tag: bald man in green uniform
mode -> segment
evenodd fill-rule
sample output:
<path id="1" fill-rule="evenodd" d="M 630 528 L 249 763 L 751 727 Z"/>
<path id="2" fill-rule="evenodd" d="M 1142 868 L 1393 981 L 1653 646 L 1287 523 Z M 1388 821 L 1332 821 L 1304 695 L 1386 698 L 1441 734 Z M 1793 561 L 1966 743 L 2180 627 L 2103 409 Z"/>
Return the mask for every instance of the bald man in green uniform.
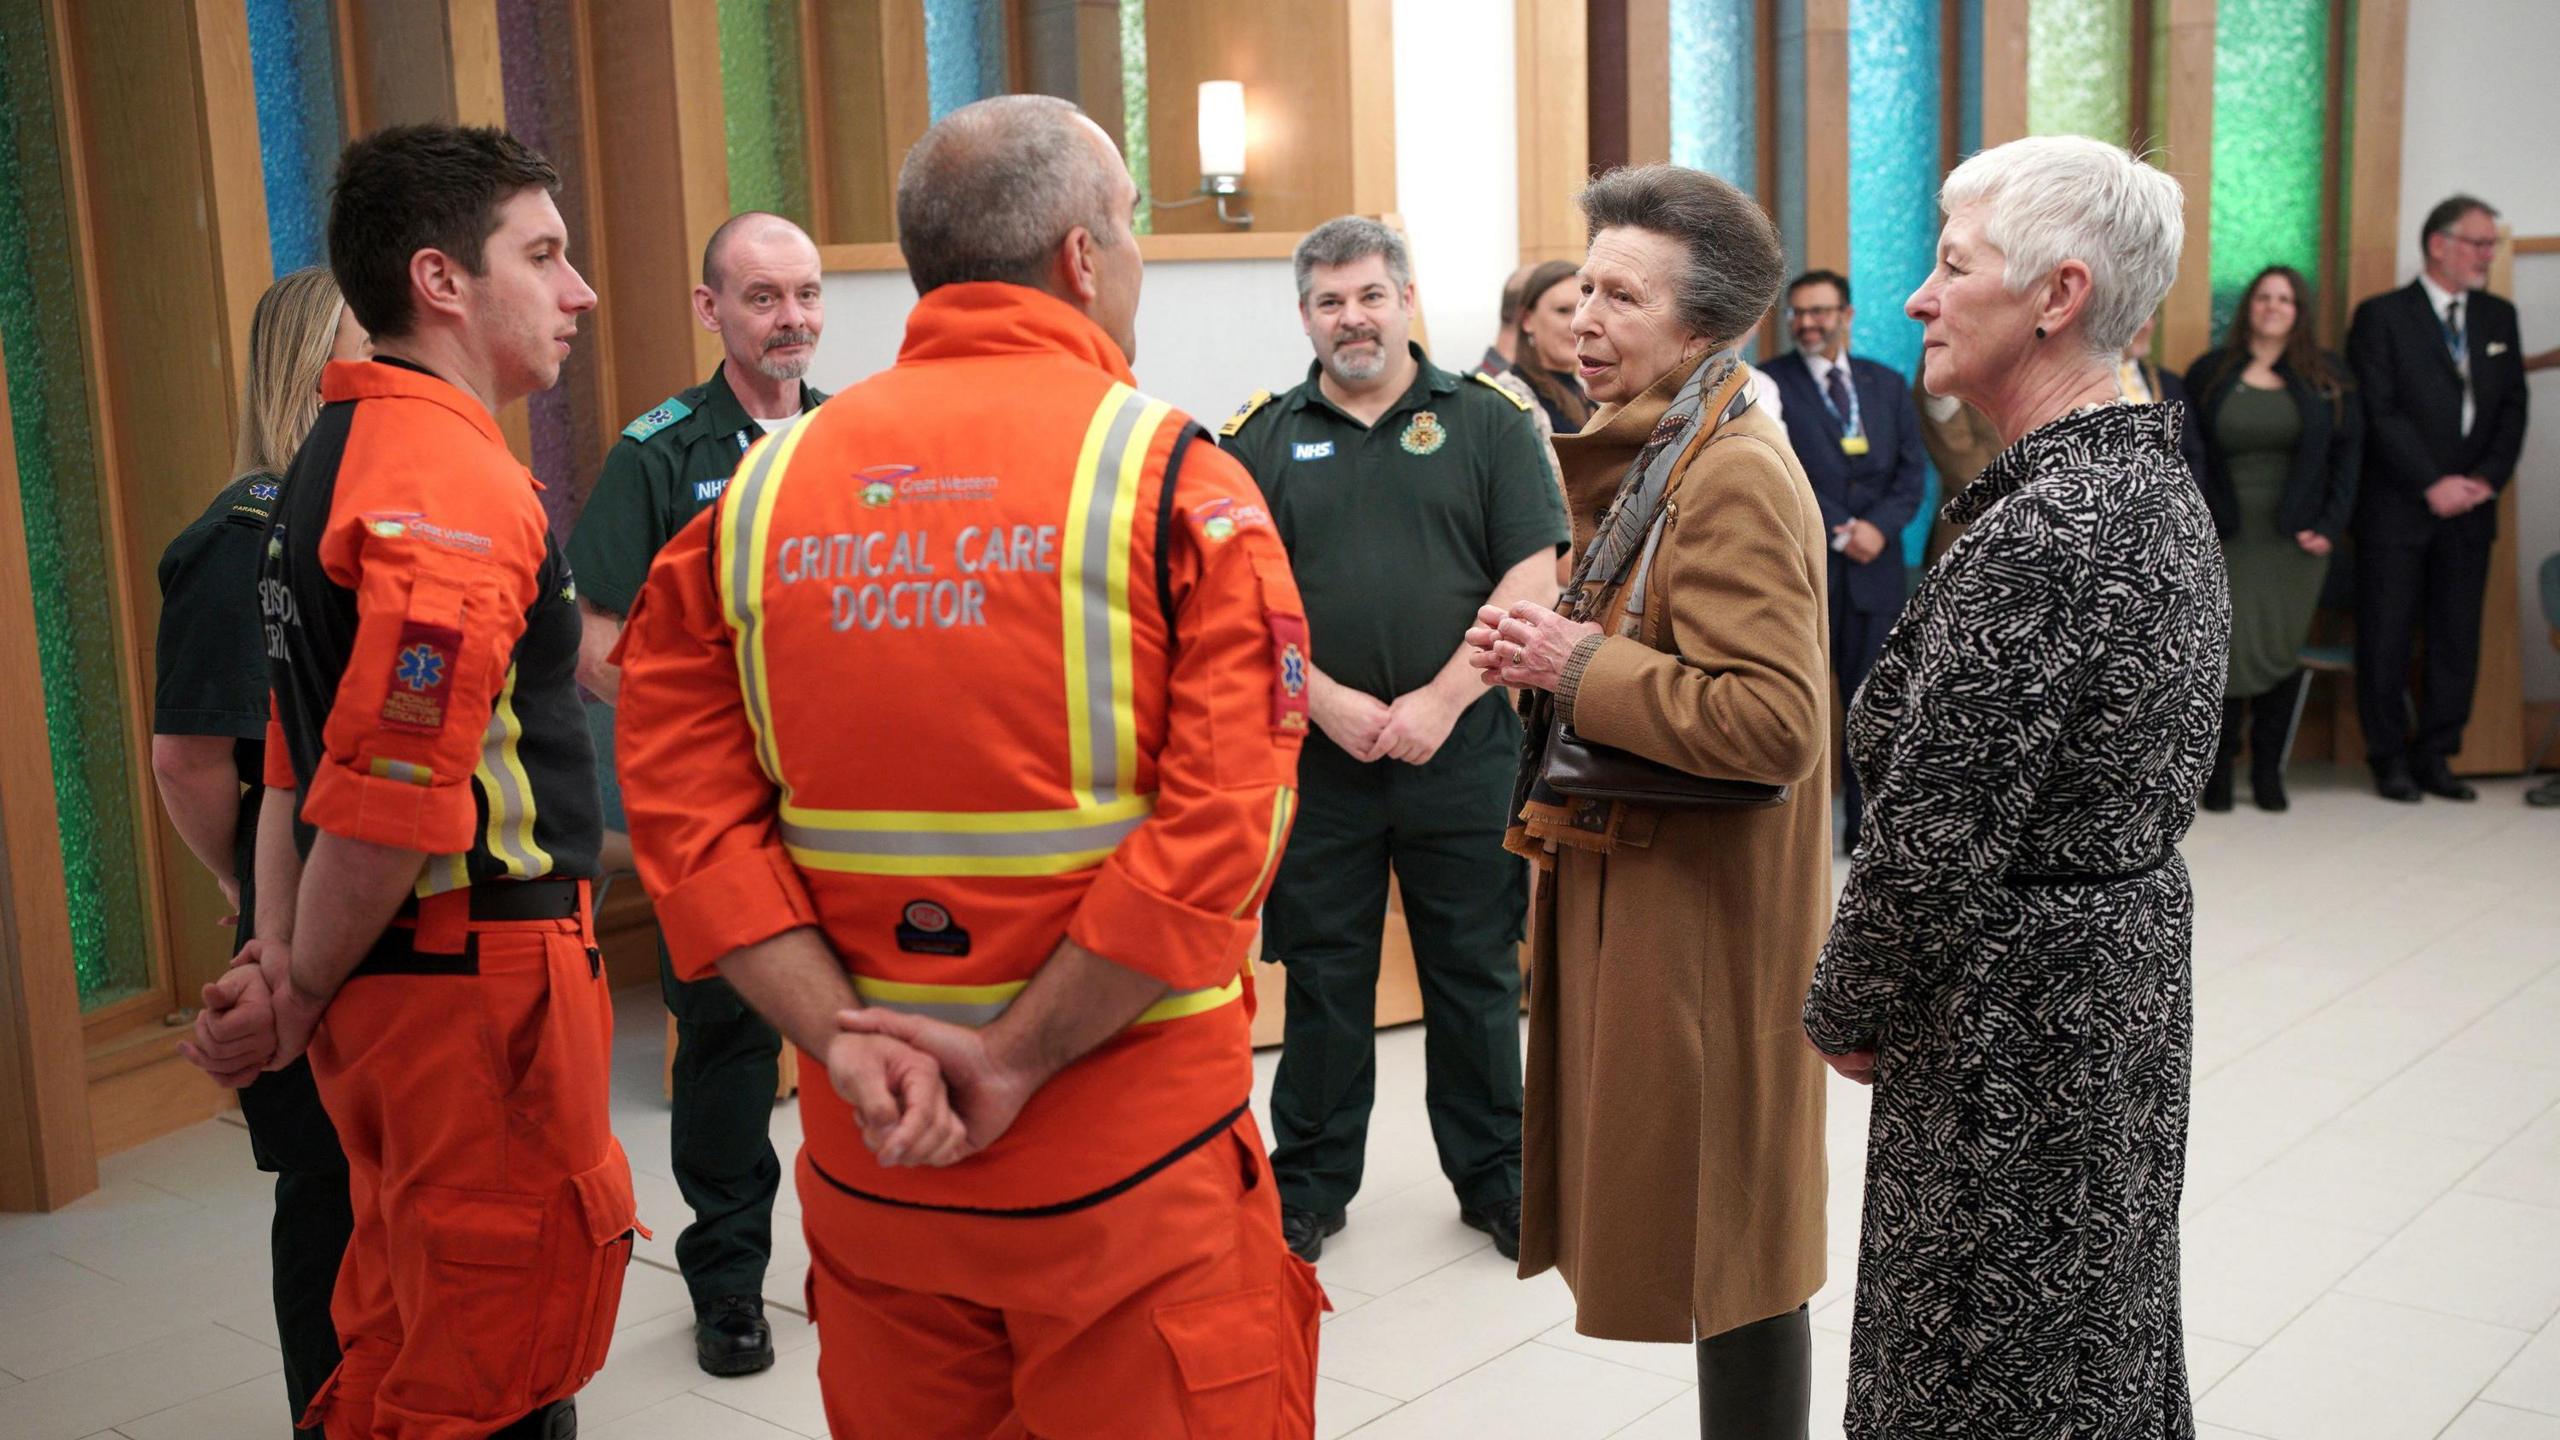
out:
<path id="1" fill-rule="evenodd" d="M 725 359 L 705 382 L 671 397 L 624 428 L 568 541 L 585 627 L 579 666 L 580 682 L 609 703 L 617 697 L 619 675 L 608 657 L 659 548 L 720 496 L 743 455 L 759 438 L 785 430 L 827 398 L 803 380 L 824 324 L 820 262 L 815 246 L 797 226 L 778 216 L 752 211 L 726 220 L 708 243 L 693 306 L 698 322 L 721 337 Z M 696 1308 L 697 1362 L 713 1375 L 746 1375 L 771 1367 L 775 1357 L 760 1295 L 771 1252 L 772 1213 L 781 1171 L 767 1133 L 778 1080 L 780 1037 L 719 978 L 686 984 L 676 979 L 660 946 L 662 992 L 678 1023 L 670 1144 L 675 1179 L 695 1217 L 676 1241 L 677 1258 Z M 608 724 L 598 732 L 609 828 L 622 829 Z"/>
<path id="2" fill-rule="evenodd" d="M 1267 497 L 1306 602 L 1314 662 L 1308 694 L 1317 729 L 1301 753 L 1301 808 L 1264 913 L 1264 956 L 1287 967 L 1287 1022 L 1272 1102 L 1275 1168 L 1290 1247 L 1313 1261 L 1359 1188 L 1374 1087 L 1375 996 L 1390 868 L 1399 883 L 1424 1003 L 1427 1113 L 1463 1219 L 1516 1259 L 1522 1093 L 1517 948 L 1526 907 L 1526 867 L 1502 845 L 1521 730 L 1515 712 L 1463 662 L 1463 637 L 1480 606 L 1555 599 L 1556 560 L 1570 534 L 1527 404 L 1484 378 L 1440 371 L 1410 342 L 1415 296 L 1403 240 L 1378 222 L 1346 216 L 1311 231 L 1295 253 L 1301 317 L 1317 356 L 1305 382 L 1281 396 L 1258 395 L 1222 427 L 1221 442 L 1246 465 Z"/>

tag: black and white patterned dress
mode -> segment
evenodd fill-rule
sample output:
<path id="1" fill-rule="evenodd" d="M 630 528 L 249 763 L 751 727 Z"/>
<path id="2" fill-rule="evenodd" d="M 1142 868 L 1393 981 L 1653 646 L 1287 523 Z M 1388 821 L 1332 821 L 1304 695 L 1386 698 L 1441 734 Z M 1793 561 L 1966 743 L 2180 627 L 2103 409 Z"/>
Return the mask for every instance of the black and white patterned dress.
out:
<path id="1" fill-rule="evenodd" d="M 2183 1356 L 2177 1232 L 2190 1082 L 2192 895 L 2177 851 L 2214 755 L 2231 621 L 2216 532 L 2178 450 L 2182 406 L 2157 404 L 2086 409 L 2040 428 L 2001 454 L 1946 510 L 1969 530 L 1924 578 L 1848 714 L 1848 743 L 1867 793 L 1862 838 L 1804 1011 L 1808 1032 L 1824 1050 L 1877 1049 L 1846 1429 L 1851 1437 L 2050 1437 L 2054 1440 L 2189 1440 L 2194 1431 Z"/>

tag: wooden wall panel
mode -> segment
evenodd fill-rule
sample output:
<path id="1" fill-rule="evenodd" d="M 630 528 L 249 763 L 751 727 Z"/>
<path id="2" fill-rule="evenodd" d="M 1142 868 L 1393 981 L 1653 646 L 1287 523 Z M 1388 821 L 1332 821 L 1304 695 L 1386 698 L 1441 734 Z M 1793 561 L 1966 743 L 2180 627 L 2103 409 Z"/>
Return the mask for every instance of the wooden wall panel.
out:
<path id="1" fill-rule="evenodd" d="M 1188 198 L 1198 190 L 1197 86 L 1206 79 L 1241 80 L 1248 112 L 1247 199 L 1256 231 L 1300 232 L 1345 213 L 1381 213 L 1395 208 L 1391 0 L 1309 0 L 1289 6 L 1248 7 L 1212 0 L 1152 0 L 1147 18 L 1152 194 L 1167 199 Z M 1226 229 L 1210 205 L 1156 211 L 1157 233 L 1210 233 Z"/>
<path id="2" fill-rule="evenodd" d="M 1590 154 L 1586 21 L 1582 0 L 1517 0 L 1515 11 L 1515 68 L 1520 262 L 1525 264 L 1554 259 L 1582 260 L 1588 239 L 1572 197 L 1589 178 Z"/>
<path id="3" fill-rule="evenodd" d="M 0 1211 L 53 1210 L 97 1187 L 96 1158 L 87 1114 L 83 1032 L 72 953 L 25 532 L 14 447 L 0 446 L 0 731 L 13 739 L 0 749 Z M 9 430 L 5 360 L 0 360 L 0 434 Z"/>
<path id="4" fill-rule="evenodd" d="M 2186 193 L 2184 242 L 2176 280 L 2164 306 L 2153 352 L 2179 366 L 2212 345 L 2211 192 L 2216 0 L 2155 0 L 2166 18 L 2162 114 L 2152 117 L 2151 128 L 2166 156 L 2159 162 L 2179 180 Z M 2149 53 L 2147 39 L 2137 36 L 2136 53 Z"/>
<path id="5" fill-rule="evenodd" d="M 2356 63 L 2349 228 L 2345 285 L 2347 303 L 2403 284 L 2398 255 L 2401 238 L 2401 141 L 2405 86 L 2405 51 L 2409 0 L 2359 0 L 2357 7 Z"/>
<path id="6" fill-rule="evenodd" d="M 1668 162 L 1671 158 L 1670 71 L 1671 0 L 1625 0 L 1625 46 L 1626 164 L 1637 165 Z"/>
<path id="7" fill-rule="evenodd" d="M 1805 208 L 1804 263 L 1807 268 L 1830 268 L 1846 274 L 1850 268 L 1848 220 L 1848 168 L 1849 0 L 1805 0 Z"/>
<path id="8" fill-rule="evenodd" d="M 922 28 L 908 5 L 886 0 L 813 0 L 805 33 L 818 80 L 811 88 L 812 169 L 822 245 L 881 243 L 895 239 L 894 188 L 903 156 L 928 125 Z M 1115 112 L 1108 127 L 1116 133 L 1120 124 Z"/>
<path id="9" fill-rule="evenodd" d="M 1981 145 L 1986 149 L 2027 135 L 2029 0 L 1982 0 Z"/>

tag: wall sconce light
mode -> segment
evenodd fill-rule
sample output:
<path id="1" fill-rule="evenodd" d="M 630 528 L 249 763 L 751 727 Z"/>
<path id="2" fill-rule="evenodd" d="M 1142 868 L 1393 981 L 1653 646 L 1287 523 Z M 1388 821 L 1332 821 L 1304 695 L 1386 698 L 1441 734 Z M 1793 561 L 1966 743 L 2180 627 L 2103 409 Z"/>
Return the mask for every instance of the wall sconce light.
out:
<path id="1" fill-rule="evenodd" d="M 1236 81 L 1211 80 L 1200 84 L 1198 100 L 1198 150 L 1202 174 L 1200 195 L 1192 200 L 1155 203 L 1158 209 L 1182 208 L 1214 199 L 1219 220 L 1237 228 L 1250 227 L 1254 219 L 1249 211 L 1230 211 L 1229 200 L 1245 196 L 1243 181 L 1246 157 L 1246 114 L 1243 85 Z"/>

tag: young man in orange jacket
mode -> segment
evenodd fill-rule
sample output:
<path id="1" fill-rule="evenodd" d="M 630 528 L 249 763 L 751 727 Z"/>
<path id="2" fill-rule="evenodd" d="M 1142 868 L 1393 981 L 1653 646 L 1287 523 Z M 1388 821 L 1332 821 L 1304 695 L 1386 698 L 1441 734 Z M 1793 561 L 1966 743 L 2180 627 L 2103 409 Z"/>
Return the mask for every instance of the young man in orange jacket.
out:
<path id="1" fill-rule="evenodd" d="M 1133 389 L 1128 363 L 1142 271 L 1132 227 L 1137 191 L 1105 134 L 1065 101 L 1025 94 L 984 101 L 948 115 L 910 153 L 899 180 L 898 229 L 919 294 L 899 362 L 752 451 L 718 505 L 662 550 L 621 640 L 618 741 L 634 846 L 680 975 L 720 974 L 830 1076 L 802 1094 L 807 1143 L 798 1165 L 826 1413 L 835 1434 L 910 1437 L 1307 1436 L 1321 1290 L 1282 1243 L 1275 1190 L 1252 1115 L 1245 946 L 1287 833 L 1309 678 L 1304 611 L 1271 518 L 1250 478 L 1181 414 Z"/>

